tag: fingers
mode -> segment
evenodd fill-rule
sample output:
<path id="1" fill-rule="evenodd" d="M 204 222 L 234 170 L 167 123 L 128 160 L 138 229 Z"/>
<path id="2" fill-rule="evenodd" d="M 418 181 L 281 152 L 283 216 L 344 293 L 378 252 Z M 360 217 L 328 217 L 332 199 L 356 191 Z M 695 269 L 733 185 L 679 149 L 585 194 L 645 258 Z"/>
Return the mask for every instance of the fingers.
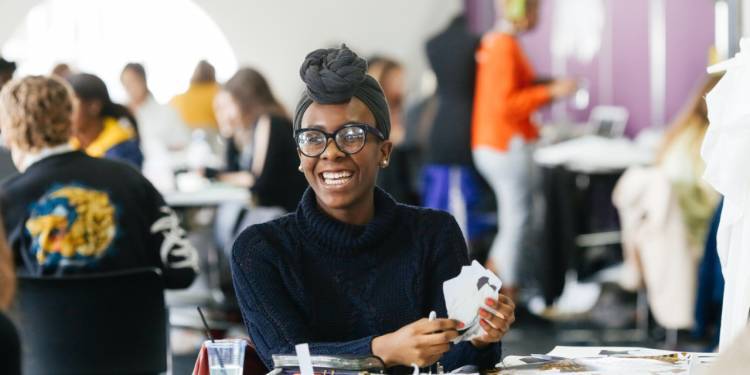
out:
<path id="1" fill-rule="evenodd" d="M 491 325 L 484 320 L 480 320 L 480 324 L 482 328 L 486 331 L 484 336 L 480 338 L 481 341 L 488 342 L 495 342 L 499 341 L 505 334 L 506 330 L 499 329 Z"/>
<path id="2" fill-rule="evenodd" d="M 515 310 L 516 306 L 512 299 L 506 296 L 501 294 L 499 299 L 500 305 L 498 312 L 505 317 L 507 322 L 509 326 L 515 322 Z"/>
<path id="3" fill-rule="evenodd" d="M 425 355 L 421 357 L 410 363 L 416 364 L 418 367 L 422 368 L 430 366 L 437 362 L 442 356 L 443 352 L 439 354 L 431 355 Z"/>
<path id="4" fill-rule="evenodd" d="M 446 345 L 449 343 L 459 335 L 456 330 L 449 330 L 447 331 L 439 332 L 420 336 L 417 343 L 421 346 L 428 346 L 430 347 L 435 346 Z"/>
<path id="5" fill-rule="evenodd" d="M 514 315 L 515 306 L 514 302 L 507 296 L 500 294 L 497 300 L 489 298 L 484 302 L 488 309 L 482 308 L 479 309 L 479 314 L 481 318 L 480 324 L 486 333 L 480 340 L 486 342 L 498 342 L 505 334 L 509 329 L 511 324 L 515 321 L 515 313 Z M 489 309 L 495 310 L 490 311 Z"/>
<path id="6" fill-rule="evenodd" d="M 498 313 L 492 313 L 484 309 L 480 309 L 479 314 L 481 318 L 480 322 L 483 321 L 487 323 L 492 327 L 499 330 L 505 331 L 509 330 L 510 322 Z"/>
<path id="7" fill-rule="evenodd" d="M 497 300 L 489 298 L 485 300 L 486 306 L 497 311 L 504 310 L 508 312 L 514 311 L 516 306 L 512 299 L 500 293 Z"/>
<path id="8" fill-rule="evenodd" d="M 490 298 L 486 299 L 485 303 L 487 307 L 495 311 L 489 311 L 494 315 L 496 315 L 512 324 L 515 320 L 514 309 L 515 311 L 515 303 L 508 297 L 504 295 L 500 294 L 497 301 Z M 481 314 L 481 308 L 480 310 L 480 316 Z"/>
<path id="9" fill-rule="evenodd" d="M 432 357 L 432 356 L 436 356 L 438 357 L 447 352 L 450 350 L 450 344 L 445 343 L 447 344 L 443 344 L 426 347 L 423 351 L 424 355 Z"/>
<path id="10" fill-rule="evenodd" d="M 463 327 L 463 323 L 454 320 L 448 319 L 437 319 L 430 321 L 427 319 L 423 319 L 418 322 L 417 332 L 421 334 L 426 334 L 451 330 L 455 330 L 454 331 Z"/>
<path id="11" fill-rule="evenodd" d="M 451 347 L 449 341 L 443 341 L 446 339 L 455 336 L 447 336 L 443 333 L 434 333 L 436 334 L 427 335 L 418 339 L 416 350 L 413 357 L 414 358 L 413 363 L 417 364 L 420 367 L 425 367 L 433 364 L 439 360 L 443 355 L 449 351 Z M 434 342 L 439 342 L 435 346 L 430 344 Z"/>
<path id="12" fill-rule="evenodd" d="M 499 294 L 498 302 L 502 305 L 504 305 L 508 306 L 513 310 L 514 310 L 516 306 L 512 299 L 509 297 L 505 295 L 501 294 Z"/>

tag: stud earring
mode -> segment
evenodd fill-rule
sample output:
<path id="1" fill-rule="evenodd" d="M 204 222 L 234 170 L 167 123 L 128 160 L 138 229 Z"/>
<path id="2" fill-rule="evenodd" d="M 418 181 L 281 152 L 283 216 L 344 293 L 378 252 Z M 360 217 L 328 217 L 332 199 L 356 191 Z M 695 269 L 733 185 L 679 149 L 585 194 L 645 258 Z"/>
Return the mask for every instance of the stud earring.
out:
<path id="1" fill-rule="evenodd" d="M 303 172 L 303 168 L 302 165 L 299 165 L 298 167 L 298 171 L 301 172 Z"/>
<path id="2" fill-rule="evenodd" d="M 387 167 L 389 162 L 387 161 L 389 160 L 384 160 L 380 163 L 381 167 L 381 168 L 385 168 Z"/>

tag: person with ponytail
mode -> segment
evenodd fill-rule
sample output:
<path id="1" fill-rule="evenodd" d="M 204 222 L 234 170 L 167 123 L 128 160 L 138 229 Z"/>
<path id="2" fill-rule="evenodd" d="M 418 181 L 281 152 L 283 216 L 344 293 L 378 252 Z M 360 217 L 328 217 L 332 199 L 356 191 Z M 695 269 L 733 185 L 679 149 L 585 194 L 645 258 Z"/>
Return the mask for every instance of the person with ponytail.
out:
<path id="1" fill-rule="evenodd" d="M 476 55 L 477 67 L 472 128 L 472 150 L 475 166 L 492 188 L 498 202 L 498 231 L 488 256 L 487 267 L 496 271 L 503 281 L 503 290 L 516 299 L 518 280 L 518 256 L 526 245 L 526 231 L 530 225 L 531 197 L 531 150 L 539 134 L 536 126 L 531 119 L 532 114 L 551 101 L 569 96 L 577 89 L 575 81 L 568 79 L 554 80 L 548 83 L 539 83 L 517 37 L 521 34 L 534 29 L 538 21 L 539 0 L 498 0 L 496 4 L 502 11 L 502 17 L 497 28 L 484 36 Z"/>
<path id="2" fill-rule="evenodd" d="M 71 145 L 76 149 L 80 149 L 90 156 L 95 157 L 103 157 L 123 161 L 141 170 L 143 159 L 138 134 L 137 121 L 132 113 L 125 107 L 112 101 L 105 83 L 98 77 L 92 74 L 85 73 L 73 74 L 67 79 L 74 92 L 73 99 L 74 103 L 72 118 L 73 131 Z"/>
<path id="3" fill-rule="evenodd" d="M 294 137 L 300 162 L 299 169 L 310 185 L 294 213 L 272 221 L 246 228 L 234 243 L 231 259 L 232 273 L 237 297 L 248 333 L 266 367 L 273 368 L 272 355 L 294 353 L 296 344 L 308 343 L 313 355 L 378 356 L 392 372 L 411 372 L 411 364 L 426 368 L 438 361 L 449 371 L 465 365 L 475 365 L 482 369 L 493 368 L 501 356 L 500 341 L 514 321 L 514 304 L 504 295 L 485 302 L 498 313 L 490 314 L 480 308 L 481 324 L 487 334 L 469 342 L 451 343 L 463 325 L 447 317 L 442 287 L 443 282 L 456 276 L 469 261 L 465 241 L 455 219 L 449 213 L 399 204 L 376 185 L 378 171 L 389 166 L 392 147 L 389 108 L 382 88 L 372 76 L 366 74 L 367 62 L 345 46 L 338 48 L 316 50 L 307 55 L 300 69 L 300 75 L 306 87 L 293 115 Z M 432 310 L 437 313 L 438 319 L 427 319 Z"/>

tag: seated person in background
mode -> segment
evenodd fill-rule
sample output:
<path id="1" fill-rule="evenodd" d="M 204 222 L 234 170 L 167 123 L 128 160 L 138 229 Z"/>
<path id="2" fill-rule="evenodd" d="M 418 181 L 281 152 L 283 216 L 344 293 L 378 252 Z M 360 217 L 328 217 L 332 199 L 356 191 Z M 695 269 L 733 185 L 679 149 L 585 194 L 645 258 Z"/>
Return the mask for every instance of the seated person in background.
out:
<path id="1" fill-rule="evenodd" d="M 447 316 L 442 287 L 443 282 L 459 274 L 461 267 L 469 263 L 465 241 L 453 217 L 446 213 L 399 204 L 375 185 L 378 169 L 385 167 L 391 152 L 389 111 L 382 89 L 372 77 L 366 74 L 366 62 L 344 46 L 338 49 L 316 50 L 307 56 L 299 72 L 307 88 L 295 111 L 294 126 L 301 169 L 310 185 L 295 213 L 246 229 L 234 244 L 231 266 L 237 296 L 247 330 L 266 366 L 272 367 L 272 354 L 293 353 L 295 344 L 309 343 L 312 355 L 373 355 L 381 358 L 388 367 L 417 365 L 423 368 L 439 360 L 448 371 L 469 364 L 490 369 L 500 358 L 500 341 L 514 319 L 512 302 L 504 295 L 486 302 L 499 314 L 480 313 L 486 336 L 452 346 L 451 340 L 457 337 L 460 323 L 447 319 L 427 320 L 432 310 L 440 317 Z"/>
<path id="2" fill-rule="evenodd" d="M 404 82 L 404 70 L 400 63 L 387 57 L 376 56 L 368 60 L 368 74 L 377 80 L 381 86 L 386 97 L 389 109 L 391 125 L 391 134 L 390 139 L 393 144 L 393 148 L 389 162 L 389 168 L 383 170 L 378 176 L 377 185 L 391 195 L 397 202 L 412 205 L 418 205 L 420 201 L 415 184 L 417 172 L 417 165 L 418 151 L 415 146 L 405 144 L 406 130 L 403 124 Z"/>
<path id="3" fill-rule="evenodd" d="M 127 108 L 111 101 L 106 84 L 98 77 L 91 74 L 82 73 L 72 75 L 67 79 L 74 91 L 72 121 L 72 133 L 71 144 L 76 149 L 80 149 L 90 156 L 110 158 L 127 162 L 140 169 L 143 163 L 143 157 L 138 140 L 137 121 Z"/>
<path id="4" fill-rule="evenodd" d="M 397 61 L 387 57 L 381 56 L 375 56 L 368 60 L 368 70 L 367 74 L 375 78 L 381 86 L 387 101 L 391 123 L 391 137 L 395 148 L 404 141 L 405 135 L 405 128 L 402 123 L 403 117 L 403 107 L 405 99 L 404 87 L 405 83 L 404 72 L 403 66 Z"/>
<path id="5" fill-rule="evenodd" d="M 705 164 L 701 156 L 701 148 L 709 123 L 706 103 L 704 99 L 721 77 L 717 76 L 712 76 L 705 79 L 700 89 L 691 99 L 682 113 L 667 131 L 665 138 L 657 154 L 656 163 L 669 179 L 676 194 L 684 219 L 691 245 L 701 248 L 704 246 L 710 220 L 716 208 L 719 198 L 718 194 L 702 177 L 705 170 Z"/>
<path id="6" fill-rule="evenodd" d="M 123 69 L 120 78 L 129 100 L 127 106 L 138 122 L 138 129 L 142 144 L 147 145 L 152 143 L 169 150 L 177 150 L 185 148 L 190 140 L 190 135 L 188 130 L 181 120 L 178 113 L 171 107 L 159 104 L 150 91 L 147 83 L 145 67 L 138 63 L 128 63 Z"/>
<path id="7" fill-rule="evenodd" d="M 33 76 L 9 83 L 0 93 L 0 130 L 20 173 L 4 181 L 0 190 L 0 209 L 19 273 L 34 275 L 61 275 L 91 272 L 99 272 L 142 267 L 159 267 L 168 288 L 183 288 L 190 285 L 197 273 L 197 253 L 187 240 L 177 217 L 154 188 L 138 171 L 124 163 L 91 157 L 72 148 L 68 142 L 72 133 L 71 116 L 73 105 L 66 84 L 53 78 Z"/>
<path id="8" fill-rule="evenodd" d="M 73 71 L 70 66 L 66 63 L 57 63 L 53 68 L 50 73 L 51 76 L 56 77 L 62 79 L 66 79 L 71 75 L 73 74 Z"/>
<path id="9" fill-rule="evenodd" d="M 175 163 L 182 155 L 174 155 L 174 152 L 184 149 L 190 141 L 190 131 L 183 123 L 178 113 L 172 107 L 159 104 L 155 99 L 148 87 L 145 68 L 140 63 L 129 63 L 124 68 L 120 76 L 121 82 L 128 96 L 128 108 L 135 116 L 138 123 L 139 138 L 144 157 L 142 172 L 156 187 L 165 192 L 173 188 Z"/>
<path id="10" fill-rule="evenodd" d="M 9 308 L 13 300 L 16 284 L 15 275 L 12 260 L 12 255 L 7 245 L 2 225 L 0 225 L 0 373 L 10 375 L 21 375 L 20 366 L 21 358 L 19 338 L 16 329 L 12 323 L 4 314 Z"/>
<path id="11" fill-rule="evenodd" d="M 192 129 L 196 129 L 200 128 L 208 130 L 216 130 L 217 123 L 213 109 L 213 101 L 220 88 L 216 80 L 215 69 L 211 64 L 202 59 L 197 65 L 191 78 L 189 87 L 187 91 L 172 98 L 169 104 L 177 110 L 185 124 Z"/>
<path id="12" fill-rule="evenodd" d="M 222 135 L 227 138 L 226 153 L 226 170 L 222 172 L 206 170 L 207 177 L 216 177 L 220 181 L 237 186 L 251 188 L 256 205 L 269 207 L 276 206 L 291 212 L 295 209 L 306 186 L 305 178 L 297 169 L 298 159 L 294 152 L 295 148 L 292 135 L 292 124 L 281 104 L 277 101 L 264 77 L 254 69 L 242 68 L 228 80 L 216 98 L 214 105 Z"/>

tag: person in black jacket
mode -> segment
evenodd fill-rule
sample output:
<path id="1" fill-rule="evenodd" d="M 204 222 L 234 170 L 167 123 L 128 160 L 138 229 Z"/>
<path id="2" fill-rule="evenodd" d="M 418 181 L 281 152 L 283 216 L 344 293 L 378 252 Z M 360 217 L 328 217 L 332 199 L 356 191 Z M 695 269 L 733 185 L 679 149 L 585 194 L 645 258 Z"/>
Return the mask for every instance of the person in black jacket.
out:
<path id="1" fill-rule="evenodd" d="M 226 170 L 221 172 L 207 171 L 208 176 L 215 175 L 221 181 L 234 185 L 249 188 L 257 205 L 269 207 L 281 207 L 288 211 L 294 210 L 307 184 L 303 176 L 297 169 L 298 159 L 294 152 L 295 148 L 292 132 L 292 125 L 285 110 L 273 95 L 265 78 L 257 71 L 251 68 L 242 68 L 226 82 L 214 102 L 215 111 L 222 135 L 227 138 Z"/>
<path id="2" fill-rule="evenodd" d="M 52 78 L 32 76 L 8 83 L 0 93 L 0 128 L 4 140 L 20 173 L 5 180 L 0 191 L 0 210 L 19 274 L 34 275 L 63 275 L 79 273 L 100 272 L 151 266 L 161 268 L 166 288 L 184 288 L 191 284 L 198 270 L 196 251 L 186 239 L 177 217 L 153 186 L 135 169 L 123 162 L 94 158 L 70 147 L 72 102 L 67 84 Z"/>
<path id="3" fill-rule="evenodd" d="M 479 219 L 481 215 L 478 209 L 482 202 L 479 198 L 481 191 L 481 178 L 473 166 L 470 140 L 476 63 L 474 54 L 479 44 L 480 38 L 469 30 L 465 15 L 459 15 L 442 31 L 428 41 L 426 47 L 427 56 L 437 79 L 437 109 L 427 144 L 422 175 L 422 204 L 427 207 L 445 210 L 454 214 L 465 235 L 471 242 L 483 229 Z M 461 197 L 457 201 L 450 197 Z M 460 194 L 452 194 L 456 190 Z"/>

